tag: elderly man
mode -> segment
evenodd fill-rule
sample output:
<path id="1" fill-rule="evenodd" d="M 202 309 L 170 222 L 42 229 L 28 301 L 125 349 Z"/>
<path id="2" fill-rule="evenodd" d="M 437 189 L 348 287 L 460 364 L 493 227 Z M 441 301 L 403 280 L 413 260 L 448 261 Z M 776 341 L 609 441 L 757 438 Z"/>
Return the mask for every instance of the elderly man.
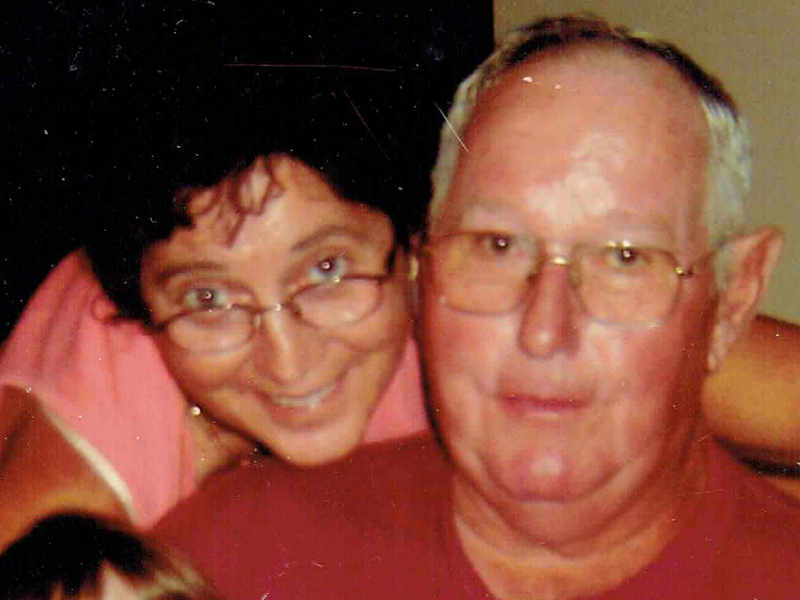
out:
<path id="1" fill-rule="evenodd" d="M 699 415 L 700 388 L 749 321 L 781 248 L 780 236 L 772 229 L 744 232 L 741 205 L 749 177 L 747 135 L 726 92 L 679 51 L 587 18 L 544 20 L 514 34 L 459 89 L 439 153 L 427 238 L 421 249 L 420 327 L 432 410 L 445 451 L 431 439 L 416 438 L 367 449 L 332 467 L 298 473 L 266 463 L 225 474 L 163 524 L 161 534 L 185 548 L 229 598 L 694 598 L 784 599 L 796 596 L 800 570 L 800 513 L 796 505 L 740 467 L 709 438 Z"/>

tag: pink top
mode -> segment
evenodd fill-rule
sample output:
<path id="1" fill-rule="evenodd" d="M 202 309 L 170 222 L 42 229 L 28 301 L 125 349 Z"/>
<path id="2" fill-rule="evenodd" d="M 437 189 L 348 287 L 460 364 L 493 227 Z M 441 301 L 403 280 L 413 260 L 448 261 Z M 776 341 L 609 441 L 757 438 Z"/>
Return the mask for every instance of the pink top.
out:
<path id="1" fill-rule="evenodd" d="M 17 325 L 0 350 L 0 385 L 12 385 L 28 390 L 41 400 L 54 422 L 116 490 L 137 525 L 147 527 L 196 488 L 192 441 L 185 424 L 186 401 L 165 366 L 150 336 L 138 322 L 107 320 L 115 309 L 101 289 L 82 251 L 68 255 L 48 276 L 28 304 Z M 368 426 L 365 441 L 377 441 L 410 433 L 427 427 L 423 405 L 417 351 L 410 339 L 401 363 Z"/>

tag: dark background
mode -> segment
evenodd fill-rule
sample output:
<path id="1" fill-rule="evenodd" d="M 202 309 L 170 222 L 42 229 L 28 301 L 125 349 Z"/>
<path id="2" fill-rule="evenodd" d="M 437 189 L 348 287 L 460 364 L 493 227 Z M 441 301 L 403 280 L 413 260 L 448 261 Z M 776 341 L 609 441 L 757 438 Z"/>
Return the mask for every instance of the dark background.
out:
<path id="1" fill-rule="evenodd" d="M 391 68 L 414 82 L 420 94 L 421 127 L 411 131 L 400 118 L 388 124 L 426 171 L 431 167 L 441 120 L 436 104 L 445 111 L 456 84 L 488 53 L 492 45 L 492 1 L 469 0 L 458 2 L 434 1 L 421 8 L 382 8 L 367 2 L 323 5 L 306 3 L 198 1 L 169 2 L 125 1 L 89 4 L 37 1 L 6 3 L 0 22 L 0 96 L 4 117 L 1 125 L 3 174 L 0 194 L 0 341 L 7 335 L 36 286 L 64 255 L 78 247 L 95 221 L 98 205 L 115 201 L 99 194 L 93 174 L 102 168 L 102 147 L 93 154 L 85 150 L 97 139 L 97 122 L 87 114 L 109 71 L 131 63 L 119 59 L 131 55 L 144 56 L 150 65 L 169 64 L 174 67 L 209 60 L 242 63 L 271 63 L 301 65 L 344 65 L 361 68 Z"/>

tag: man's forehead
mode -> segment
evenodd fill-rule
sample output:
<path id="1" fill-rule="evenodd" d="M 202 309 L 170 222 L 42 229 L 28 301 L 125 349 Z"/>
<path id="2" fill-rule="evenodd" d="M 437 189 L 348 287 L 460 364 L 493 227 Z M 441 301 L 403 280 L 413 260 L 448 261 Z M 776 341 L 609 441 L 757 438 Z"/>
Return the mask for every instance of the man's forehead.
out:
<path id="1" fill-rule="evenodd" d="M 531 110 L 549 102 L 558 102 L 572 94 L 578 94 L 588 102 L 601 99 L 615 103 L 626 103 L 626 97 L 632 94 L 668 98 L 674 108 L 668 113 L 687 117 L 681 112 L 687 110 L 699 113 L 699 98 L 697 92 L 675 68 L 660 58 L 622 46 L 605 43 L 596 44 L 584 43 L 546 51 L 528 58 L 509 68 L 499 76 L 480 93 L 471 123 L 494 109 L 498 103 L 515 105 L 520 110 Z"/>
<path id="2" fill-rule="evenodd" d="M 633 199 L 655 207 L 650 216 L 653 223 L 662 221 L 667 213 L 669 222 L 694 221 L 699 216 L 705 192 L 705 172 L 708 144 L 708 131 L 697 94 L 673 68 L 658 59 L 604 47 L 544 56 L 517 64 L 481 93 L 464 137 L 469 152 L 462 153 L 450 199 L 443 205 L 444 213 L 462 212 L 451 201 L 494 200 L 514 201 L 516 196 L 523 196 L 541 212 L 550 211 L 555 221 L 588 220 L 610 214 L 637 212 L 640 207 L 627 204 Z M 665 205 L 678 202 L 678 213 Z"/>

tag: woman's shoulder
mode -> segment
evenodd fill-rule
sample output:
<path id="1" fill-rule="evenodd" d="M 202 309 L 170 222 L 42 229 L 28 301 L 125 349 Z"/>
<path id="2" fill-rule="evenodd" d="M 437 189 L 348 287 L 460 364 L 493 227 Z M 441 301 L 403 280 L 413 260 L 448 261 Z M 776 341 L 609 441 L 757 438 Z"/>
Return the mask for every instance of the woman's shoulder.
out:
<path id="1" fill-rule="evenodd" d="M 45 412 L 74 447 L 89 449 L 92 456 L 101 457 L 108 468 L 99 471 L 112 474 L 130 492 L 137 524 L 151 524 L 195 485 L 188 473 L 192 463 L 187 454 L 184 430 L 185 402 L 177 386 L 167 371 L 152 340 L 139 323 L 114 321 L 115 308 L 104 295 L 83 252 L 77 251 L 64 258 L 47 277 L 31 299 L 0 353 L 0 384 L 19 390 L 36 399 Z"/>
<path id="2" fill-rule="evenodd" d="M 400 503 L 409 504 L 421 503 L 438 489 L 446 487 L 447 469 L 444 455 L 432 435 L 426 433 L 413 436 L 364 445 L 347 457 L 327 465 L 305 469 L 290 465 L 268 456 L 242 464 L 211 476 L 204 481 L 199 491 L 176 507 L 157 527 L 160 532 L 172 531 L 179 537 L 188 535 L 193 523 L 208 523 L 212 518 L 229 528 L 239 523 L 245 530 L 256 523 L 276 534 L 291 522 L 314 520 L 324 521 L 330 517 L 343 518 L 350 512 L 362 522 L 390 518 Z"/>
<path id="3" fill-rule="evenodd" d="M 418 488 L 428 482 L 437 481 L 444 475 L 446 469 L 444 455 L 432 434 L 424 432 L 415 435 L 362 445 L 353 453 L 335 462 L 308 468 L 300 468 L 268 456 L 243 461 L 235 466 L 211 476 L 204 482 L 199 492 L 190 499 L 189 503 L 209 502 L 213 504 L 228 501 L 258 505 L 268 495 L 273 502 L 283 497 L 304 502 L 315 502 L 322 498 L 332 499 L 377 494 L 386 494 L 387 490 L 404 488 L 412 482 Z"/>
<path id="4" fill-rule="evenodd" d="M 358 571 L 360 565 L 348 563 L 370 556 L 380 556 L 399 548 L 416 548 L 433 533 L 435 521 L 448 499 L 449 482 L 444 454 L 430 434 L 366 445 L 344 459 L 325 466 L 305 469 L 289 466 L 269 457 L 210 477 L 196 494 L 176 507 L 152 532 L 158 539 L 178 549 L 224 590 L 273 585 L 276 578 L 290 580 L 299 571 L 304 582 L 310 569 L 336 565 L 336 570 L 327 569 L 323 574 Z M 240 577 L 232 576 L 231 571 L 243 573 Z"/>

